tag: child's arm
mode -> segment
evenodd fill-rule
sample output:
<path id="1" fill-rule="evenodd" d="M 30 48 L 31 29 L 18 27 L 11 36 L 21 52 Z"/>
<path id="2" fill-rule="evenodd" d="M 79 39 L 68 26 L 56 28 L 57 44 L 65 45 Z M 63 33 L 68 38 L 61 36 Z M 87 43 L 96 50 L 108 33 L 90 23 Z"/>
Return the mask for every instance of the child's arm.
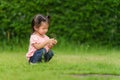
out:
<path id="1" fill-rule="evenodd" d="M 54 43 L 56 41 L 53 39 L 49 39 L 47 40 L 42 43 L 34 43 L 33 45 L 36 49 L 40 49 L 44 47 L 46 45 L 50 43 Z"/>

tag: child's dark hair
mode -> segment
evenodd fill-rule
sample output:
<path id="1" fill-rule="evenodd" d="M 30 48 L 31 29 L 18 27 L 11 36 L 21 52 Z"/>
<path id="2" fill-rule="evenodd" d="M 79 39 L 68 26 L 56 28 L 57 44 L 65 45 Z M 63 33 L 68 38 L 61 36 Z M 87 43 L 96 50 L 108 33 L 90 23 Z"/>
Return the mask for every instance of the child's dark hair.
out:
<path id="1" fill-rule="evenodd" d="M 34 16 L 34 18 L 33 18 L 31 23 L 32 31 L 32 32 L 36 31 L 34 30 L 34 26 L 37 27 L 39 27 L 41 24 L 41 22 L 47 22 L 49 25 L 50 21 L 50 16 L 46 16 L 46 17 L 40 14 L 36 14 L 38 15 Z"/>

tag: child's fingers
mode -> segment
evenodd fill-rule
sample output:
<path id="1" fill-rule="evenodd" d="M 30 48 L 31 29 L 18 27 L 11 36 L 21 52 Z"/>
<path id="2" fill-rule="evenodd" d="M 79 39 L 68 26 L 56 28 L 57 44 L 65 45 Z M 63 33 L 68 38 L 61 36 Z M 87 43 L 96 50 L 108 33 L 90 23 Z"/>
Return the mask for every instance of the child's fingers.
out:
<path id="1" fill-rule="evenodd" d="M 55 45 L 57 42 L 57 40 L 55 40 Z"/>
<path id="2" fill-rule="evenodd" d="M 57 42 L 57 40 L 53 38 L 51 38 L 52 41 L 51 42 L 52 44 L 56 44 Z"/>

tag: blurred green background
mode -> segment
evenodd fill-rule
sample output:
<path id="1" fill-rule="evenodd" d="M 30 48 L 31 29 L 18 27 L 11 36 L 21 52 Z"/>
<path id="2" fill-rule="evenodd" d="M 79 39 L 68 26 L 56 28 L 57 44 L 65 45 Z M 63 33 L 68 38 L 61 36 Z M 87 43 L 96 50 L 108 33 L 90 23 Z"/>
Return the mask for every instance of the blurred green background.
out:
<path id="1" fill-rule="evenodd" d="M 0 80 L 36 80 L 40 79 L 45 80 L 120 80 L 120 19 L 120 0 L 0 0 Z M 39 13 L 45 15 L 50 15 L 51 17 L 50 26 L 47 35 L 52 38 L 56 38 L 58 40 L 58 44 L 53 48 L 54 54 L 55 54 L 52 60 L 48 63 L 41 63 L 33 66 L 28 64 L 27 59 L 26 61 L 25 54 L 27 53 L 29 44 L 29 38 L 31 34 L 31 21 L 34 15 Z"/>
<path id="2" fill-rule="evenodd" d="M 58 45 L 65 45 L 65 47 L 67 43 L 69 45 L 71 44 L 81 46 L 79 45 L 91 46 L 95 45 L 104 46 L 108 46 L 114 48 L 119 48 L 120 44 L 120 19 L 119 21 L 120 15 L 120 9 L 119 11 L 120 4 L 120 0 L 28 0 L 0 0 L 0 45 L 1 45 L 0 49 L 3 50 L 13 50 L 17 48 L 23 50 L 23 49 L 27 50 L 29 42 L 29 38 L 31 33 L 31 21 L 34 15 L 35 15 L 39 13 L 45 15 L 50 15 L 51 17 L 51 21 L 49 31 L 47 34 L 48 36 L 56 38 L 58 41 Z"/>

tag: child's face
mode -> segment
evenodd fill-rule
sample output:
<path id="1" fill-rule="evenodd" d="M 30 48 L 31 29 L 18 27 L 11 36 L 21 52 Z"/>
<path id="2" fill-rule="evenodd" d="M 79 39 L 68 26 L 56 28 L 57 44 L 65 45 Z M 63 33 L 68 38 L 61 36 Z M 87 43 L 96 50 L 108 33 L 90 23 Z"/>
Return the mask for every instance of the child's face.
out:
<path id="1" fill-rule="evenodd" d="M 41 24 L 37 30 L 38 33 L 42 35 L 46 34 L 48 30 L 48 23 L 46 22 L 41 22 Z"/>

